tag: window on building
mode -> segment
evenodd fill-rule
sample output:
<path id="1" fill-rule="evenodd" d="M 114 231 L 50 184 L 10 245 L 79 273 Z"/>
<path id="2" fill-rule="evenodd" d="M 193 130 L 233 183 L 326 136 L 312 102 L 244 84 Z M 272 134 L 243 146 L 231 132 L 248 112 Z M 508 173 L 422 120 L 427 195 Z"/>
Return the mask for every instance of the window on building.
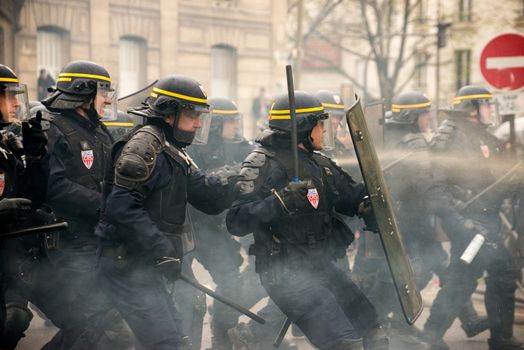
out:
<path id="1" fill-rule="evenodd" d="M 414 78 L 416 87 L 421 90 L 425 90 L 427 87 L 427 59 L 426 54 L 422 53 L 420 53 L 415 56 L 415 74 Z"/>
<path id="2" fill-rule="evenodd" d="M 211 95 L 225 97 L 232 99 L 236 99 L 237 81 L 237 53 L 235 48 L 225 45 L 217 45 L 212 47 L 212 70 Z"/>
<path id="3" fill-rule="evenodd" d="M 43 27 L 38 29 L 37 36 L 37 72 L 40 72 L 42 69 L 46 70 L 51 77 L 56 80 L 58 74 L 65 64 L 70 61 L 69 33 L 66 31 L 58 28 L 50 27 Z"/>
<path id="4" fill-rule="evenodd" d="M 119 78 L 118 91 L 120 96 L 125 96 L 137 91 L 145 86 L 147 77 L 146 68 L 147 70 L 146 41 L 142 39 L 133 37 L 121 37 L 119 44 Z"/>
<path id="5" fill-rule="evenodd" d="M 458 17 L 459 21 L 464 22 L 471 21 L 472 19 L 472 1 L 474 0 L 458 0 L 459 2 L 459 10 L 458 14 L 459 18 Z"/>
<path id="6" fill-rule="evenodd" d="M 462 86 L 470 84 L 471 64 L 471 50 L 456 50 L 455 53 L 456 80 L 456 90 L 460 89 Z"/>

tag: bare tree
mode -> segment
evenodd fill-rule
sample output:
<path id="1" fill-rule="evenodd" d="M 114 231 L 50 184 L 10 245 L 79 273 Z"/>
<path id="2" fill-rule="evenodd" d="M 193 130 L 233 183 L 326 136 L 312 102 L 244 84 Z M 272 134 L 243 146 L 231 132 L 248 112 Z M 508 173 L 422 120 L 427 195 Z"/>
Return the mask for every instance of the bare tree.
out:
<path id="1" fill-rule="evenodd" d="M 316 0 L 316 5 L 306 9 L 315 13 L 307 15 L 309 27 L 304 31 L 303 36 L 304 41 L 313 36 L 320 39 L 361 60 L 374 63 L 380 87 L 380 97 L 389 103 L 394 95 L 402 91 L 412 79 L 420 68 L 428 63 L 431 56 L 429 48 L 434 44 L 433 35 L 427 32 L 428 25 L 424 26 L 423 11 L 419 11 L 423 0 Z M 366 84 L 356 79 L 341 67 L 334 64 L 332 69 L 338 72 L 352 82 L 354 86 L 362 90 L 366 89 Z M 307 55 L 321 61 L 326 61 L 321 52 L 306 52 Z"/>

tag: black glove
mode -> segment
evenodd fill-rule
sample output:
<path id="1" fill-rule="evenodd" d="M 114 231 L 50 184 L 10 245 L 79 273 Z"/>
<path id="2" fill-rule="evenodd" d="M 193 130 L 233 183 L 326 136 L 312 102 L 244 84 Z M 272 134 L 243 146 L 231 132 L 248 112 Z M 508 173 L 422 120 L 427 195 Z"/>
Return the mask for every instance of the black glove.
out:
<path id="1" fill-rule="evenodd" d="M 174 281 L 178 279 L 181 273 L 182 269 L 182 259 L 177 258 L 170 256 L 164 256 L 156 260 L 155 268 L 167 279 L 170 281 Z"/>
<path id="2" fill-rule="evenodd" d="M 366 226 L 364 229 L 375 233 L 379 233 L 379 228 L 371 205 L 371 201 L 367 195 L 359 205 L 357 213 L 359 217 L 363 219 Z"/>
<path id="3" fill-rule="evenodd" d="M 480 223 L 477 221 L 470 219 L 464 219 L 462 222 L 462 232 L 464 233 L 465 237 L 468 241 L 468 242 L 472 239 L 473 239 L 476 234 L 481 234 L 486 239 L 488 238 L 488 234 L 489 234 L 488 230 Z"/>
<path id="4" fill-rule="evenodd" d="M 23 144 L 25 152 L 28 156 L 37 157 L 43 156 L 46 152 L 47 138 L 44 132 L 43 132 L 41 123 L 42 117 L 42 113 L 38 111 L 35 118 L 33 118 L 26 122 L 23 122 L 22 126 L 22 130 Z"/>
<path id="5" fill-rule="evenodd" d="M 23 198 L 5 198 L 0 201 L 0 221 L 15 221 L 22 216 L 32 210 L 31 209 L 30 204 L 32 203 L 31 200 Z"/>
<path id="6" fill-rule="evenodd" d="M 307 199 L 308 189 L 312 185 L 307 181 L 300 181 L 298 182 L 290 182 L 287 186 L 282 189 L 278 191 L 272 190 L 273 193 L 277 198 L 284 209 L 288 214 L 292 214 L 297 212 L 311 205 Z"/>
<path id="7" fill-rule="evenodd" d="M 232 188 L 236 182 L 236 178 L 237 179 L 240 172 L 240 165 L 236 166 L 225 165 L 217 169 L 209 174 L 210 176 L 214 176 L 218 178 L 223 186 L 228 186 L 232 184 L 233 184 Z"/>

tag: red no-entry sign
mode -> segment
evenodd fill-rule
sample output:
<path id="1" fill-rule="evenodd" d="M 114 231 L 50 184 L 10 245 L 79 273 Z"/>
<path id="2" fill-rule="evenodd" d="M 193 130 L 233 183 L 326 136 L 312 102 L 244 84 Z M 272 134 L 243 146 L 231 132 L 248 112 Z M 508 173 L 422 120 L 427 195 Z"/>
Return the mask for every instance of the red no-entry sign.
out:
<path id="1" fill-rule="evenodd" d="M 524 36 L 519 34 L 503 34 L 494 38 L 486 45 L 482 51 L 480 59 L 480 65 L 482 74 L 487 82 L 494 87 L 498 89 L 511 90 L 519 89 L 524 86 Z"/>

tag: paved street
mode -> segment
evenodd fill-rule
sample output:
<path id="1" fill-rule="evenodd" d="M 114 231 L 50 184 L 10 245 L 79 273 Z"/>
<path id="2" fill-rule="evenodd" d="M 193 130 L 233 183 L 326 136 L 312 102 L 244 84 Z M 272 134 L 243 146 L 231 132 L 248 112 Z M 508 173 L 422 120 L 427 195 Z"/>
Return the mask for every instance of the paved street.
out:
<path id="1" fill-rule="evenodd" d="M 458 320 L 447 333 L 445 339 L 452 350 L 488 350 L 487 339 L 490 333 L 486 332 L 468 340 L 460 327 Z M 45 326 L 43 320 L 36 315 L 27 334 L 27 336 L 19 346 L 18 349 L 25 350 L 33 350 L 40 349 L 45 342 L 52 337 L 56 330 L 54 327 Z M 425 306 L 423 313 L 415 325 L 420 328 L 424 323 L 428 315 L 428 308 L 438 289 L 437 281 L 434 281 L 422 292 Z M 524 339 L 524 305 L 519 304 L 516 315 L 516 323 L 514 327 L 514 332 L 520 339 Z M 194 266 L 195 271 L 200 281 L 214 288 L 214 286 L 208 273 L 196 262 Z M 289 331 L 287 339 L 297 344 L 300 350 L 306 350 L 313 349 L 304 338 L 293 338 Z M 210 345 L 209 320 L 209 314 L 206 314 L 202 347 L 203 350 Z M 475 307 L 480 314 L 485 314 L 483 303 L 482 295 L 475 293 L 474 300 Z M 260 308 L 265 304 L 263 300 L 252 309 L 256 310 Z M 402 350 L 402 348 L 394 345 L 393 343 L 392 350 Z M 523 294 L 519 292 L 517 295 L 520 298 L 524 298 Z M 483 290 L 483 284 L 481 280 L 479 289 Z M 244 321 L 248 321 L 246 317 Z"/>

